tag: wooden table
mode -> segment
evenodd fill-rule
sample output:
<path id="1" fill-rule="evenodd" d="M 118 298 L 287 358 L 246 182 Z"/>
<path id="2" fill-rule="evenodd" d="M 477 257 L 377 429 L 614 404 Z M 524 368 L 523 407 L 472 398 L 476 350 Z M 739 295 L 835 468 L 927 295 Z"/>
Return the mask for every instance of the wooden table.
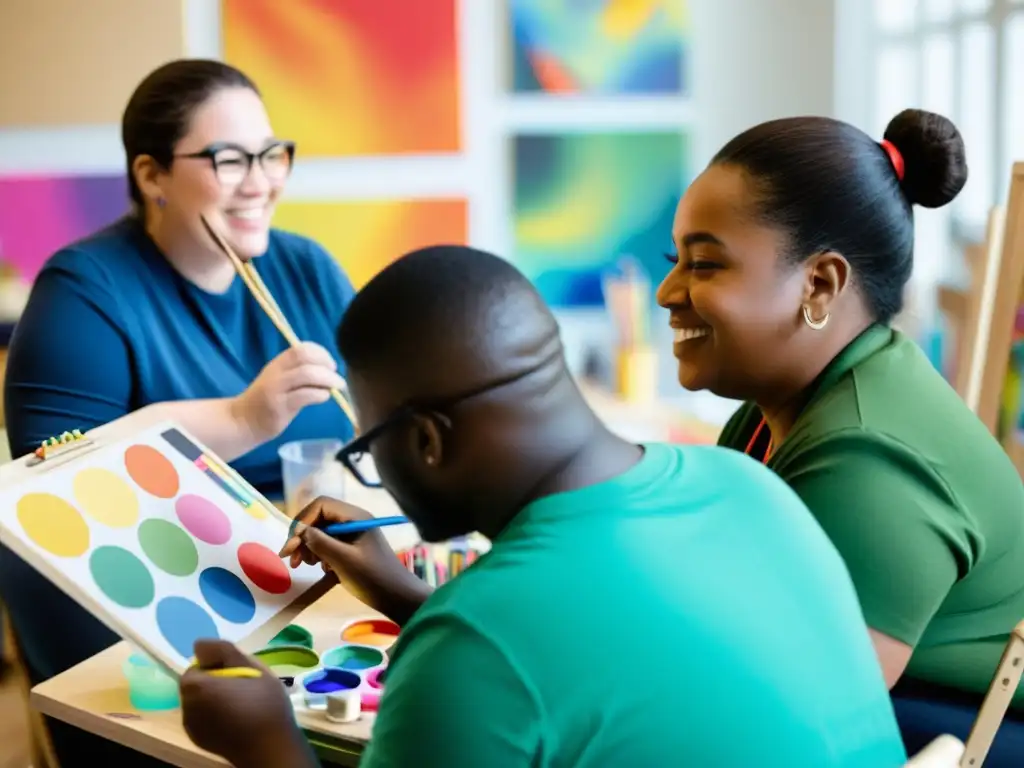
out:
<path id="1" fill-rule="evenodd" d="M 190 768 L 209 768 L 227 765 L 222 759 L 196 748 L 183 730 L 180 710 L 157 712 L 138 712 L 130 705 L 126 681 L 120 667 L 132 651 L 126 643 L 120 643 L 68 671 L 35 687 L 31 695 L 31 704 L 47 715 L 175 765 Z M 296 708 L 297 719 L 323 758 L 335 764 L 354 766 L 370 736 L 373 715 L 365 715 L 353 724 L 333 724 L 320 715 Z M 341 587 L 337 587 L 300 615 L 296 622 L 313 632 L 316 650 L 322 651 L 339 644 L 341 625 L 354 618 L 377 615 Z"/>

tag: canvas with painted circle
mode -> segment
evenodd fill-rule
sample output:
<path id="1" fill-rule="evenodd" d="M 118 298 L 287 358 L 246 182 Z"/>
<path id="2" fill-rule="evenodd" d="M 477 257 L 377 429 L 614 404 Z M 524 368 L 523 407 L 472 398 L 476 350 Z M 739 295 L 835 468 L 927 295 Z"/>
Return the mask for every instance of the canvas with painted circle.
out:
<path id="1" fill-rule="evenodd" d="M 294 570 L 276 554 L 287 538 L 288 520 L 223 463 L 175 425 L 163 424 L 110 444 L 91 448 L 48 469 L 44 463 L 25 471 L 25 478 L 0 488 L 0 533 L 5 543 L 100 619 L 178 673 L 189 665 L 197 638 L 218 638 L 238 642 L 266 624 L 325 578 L 321 568 L 304 565 Z"/>

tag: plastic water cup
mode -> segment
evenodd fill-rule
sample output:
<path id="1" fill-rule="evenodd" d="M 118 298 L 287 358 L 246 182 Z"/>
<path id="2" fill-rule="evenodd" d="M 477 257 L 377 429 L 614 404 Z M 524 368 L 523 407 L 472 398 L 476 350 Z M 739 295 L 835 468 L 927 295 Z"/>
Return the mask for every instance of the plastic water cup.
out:
<path id="1" fill-rule="evenodd" d="M 282 464 L 282 475 L 285 498 L 286 515 L 294 518 L 307 505 L 319 496 L 327 496 L 343 500 L 345 491 L 345 468 L 334 457 L 344 444 L 338 439 L 314 439 L 289 442 L 281 446 L 278 451 Z"/>
<path id="2" fill-rule="evenodd" d="M 160 711 L 178 708 L 180 703 L 178 681 L 169 675 L 158 665 L 144 654 L 134 653 L 121 665 L 129 686 L 129 697 L 133 708 L 142 711 Z"/>

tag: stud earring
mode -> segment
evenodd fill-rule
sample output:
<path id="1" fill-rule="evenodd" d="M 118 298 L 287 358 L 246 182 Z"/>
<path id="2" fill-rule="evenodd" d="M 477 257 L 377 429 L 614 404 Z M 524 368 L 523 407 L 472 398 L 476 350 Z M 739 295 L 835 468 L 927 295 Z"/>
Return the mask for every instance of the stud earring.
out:
<path id="1" fill-rule="evenodd" d="M 820 330 L 826 327 L 830 317 L 830 313 L 826 313 L 822 319 L 815 321 L 811 315 L 809 305 L 803 305 L 802 309 L 804 320 L 807 326 L 814 330 Z"/>
<path id="2" fill-rule="evenodd" d="M 163 209 L 166 205 L 166 200 L 161 196 L 162 197 L 158 197 L 156 201 L 158 208 Z"/>

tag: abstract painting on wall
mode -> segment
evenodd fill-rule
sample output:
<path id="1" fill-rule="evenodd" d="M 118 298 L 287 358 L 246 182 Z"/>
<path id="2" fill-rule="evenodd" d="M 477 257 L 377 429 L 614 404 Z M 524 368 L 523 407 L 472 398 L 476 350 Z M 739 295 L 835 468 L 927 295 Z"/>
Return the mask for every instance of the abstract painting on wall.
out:
<path id="1" fill-rule="evenodd" d="M 0 178 L 0 260 L 14 267 L 26 281 L 34 279 L 46 260 L 59 249 L 115 221 L 129 211 L 129 202 L 127 184 L 124 175 L 93 175 L 89 176 L 14 176 Z"/>
<path id="2" fill-rule="evenodd" d="M 325 247 L 340 263 L 357 289 L 399 256 L 421 247 L 437 244 L 464 244 L 468 236 L 467 203 L 463 200 L 395 200 L 316 202 L 283 202 L 278 204 L 274 219 L 274 226 L 311 237 Z"/>
<path id="3" fill-rule="evenodd" d="M 552 3 L 547 0 L 509 0 L 513 91 L 520 92 L 622 94 L 685 94 L 689 87 L 688 0 L 576 0 Z"/>
<path id="4" fill-rule="evenodd" d="M 687 139 L 680 132 L 540 135 L 522 135 L 514 138 L 515 262 L 532 280 L 552 307 L 599 306 L 603 304 L 602 275 L 623 256 L 631 256 L 641 264 L 655 288 L 671 267 L 664 255 L 670 251 L 672 220 L 686 179 Z"/>
<path id="5" fill-rule="evenodd" d="M 457 152 L 460 148 L 459 90 L 456 0 L 305 0 L 301 3 L 276 0 L 222 0 L 223 58 L 253 79 L 261 91 L 277 135 L 297 142 L 300 156 L 315 157 Z"/>

